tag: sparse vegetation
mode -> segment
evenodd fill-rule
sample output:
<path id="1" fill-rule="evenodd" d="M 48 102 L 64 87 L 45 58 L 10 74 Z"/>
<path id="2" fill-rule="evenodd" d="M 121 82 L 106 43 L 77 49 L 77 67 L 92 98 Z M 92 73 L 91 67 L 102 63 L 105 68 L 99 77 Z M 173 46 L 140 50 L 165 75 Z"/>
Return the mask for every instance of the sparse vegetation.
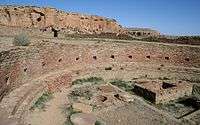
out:
<path id="1" fill-rule="evenodd" d="M 64 125 L 74 125 L 71 121 L 70 119 L 69 119 L 65 121 Z"/>
<path id="2" fill-rule="evenodd" d="M 134 84 L 130 84 L 132 83 L 128 81 L 124 81 L 119 79 L 116 79 L 110 82 L 113 86 L 114 85 L 127 92 L 131 93 L 134 91 L 132 91 L 134 87 Z"/>
<path id="3" fill-rule="evenodd" d="M 27 34 L 23 33 L 20 34 L 14 37 L 14 39 L 13 44 L 17 46 L 28 46 L 30 44 L 30 40 Z"/>
<path id="4" fill-rule="evenodd" d="M 103 125 L 103 123 L 97 120 L 95 123 L 95 125 Z"/>
<path id="5" fill-rule="evenodd" d="M 76 88 L 68 95 L 69 99 L 74 100 L 74 101 L 78 99 L 78 97 L 84 97 L 85 99 L 90 100 L 93 95 L 92 92 L 87 89 L 84 89 Z"/>
<path id="6" fill-rule="evenodd" d="M 98 77 L 90 77 L 88 78 L 78 79 L 72 82 L 72 85 L 78 85 L 76 84 L 82 85 L 84 83 L 89 82 L 95 84 L 97 84 L 105 80 L 102 79 L 104 78 Z"/>
<path id="7" fill-rule="evenodd" d="M 49 100 L 53 98 L 53 96 L 51 92 L 46 92 L 42 94 L 42 96 L 38 98 L 38 99 L 30 109 L 33 110 L 36 108 L 40 109 L 44 109 L 45 107 L 45 103 L 49 101 Z"/>

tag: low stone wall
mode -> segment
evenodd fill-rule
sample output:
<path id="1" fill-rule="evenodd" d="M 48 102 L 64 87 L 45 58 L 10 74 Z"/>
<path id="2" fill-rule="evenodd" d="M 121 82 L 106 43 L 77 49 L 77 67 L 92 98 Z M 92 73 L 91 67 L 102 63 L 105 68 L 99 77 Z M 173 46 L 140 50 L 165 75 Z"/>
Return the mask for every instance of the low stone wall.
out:
<path id="1" fill-rule="evenodd" d="M 136 85 L 134 88 L 134 90 L 133 90 L 136 95 L 137 93 L 137 95 L 142 97 L 147 100 L 153 103 L 157 102 L 156 101 L 156 93 L 155 93 L 150 90 L 144 88 Z"/>
<path id="2" fill-rule="evenodd" d="M 171 82 L 156 81 L 144 80 L 146 81 L 141 81 L 136 84 L 133 91 L 138 95 L 143 97 L 153 103 L 157 104 L 162 103 L 166 103 L 172 100 L 175 100 L 181 98 L 181 97 L 190 96 L 192 95 L 193 85 L 192 83 L 186 82 Z"/>

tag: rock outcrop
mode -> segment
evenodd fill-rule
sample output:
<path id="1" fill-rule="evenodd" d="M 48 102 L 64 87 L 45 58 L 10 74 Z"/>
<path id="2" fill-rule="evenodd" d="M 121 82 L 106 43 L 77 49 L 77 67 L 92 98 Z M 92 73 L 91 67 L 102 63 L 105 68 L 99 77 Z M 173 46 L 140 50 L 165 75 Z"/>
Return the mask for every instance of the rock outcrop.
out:
<path id="1" fill-rule="evenodd" d="M 103 33 L 119 33 L 122 29 L 122 28 L 114 19 L 110 19 L 98 16 L 82 15 L 83 14 L 73 13 L 69 13 L 57 10 L 53 8 L 44 8 L 28 6 L 0 6 L 0 25 L 5 26 L 13 27 L 34 28 L 39 28 L 44 30 L 48 30 L 48 29 L 52 30 L 52 28 L 58 30 L 68 30 L 77 31 L 83 33 L 87 33 L 91 34 L 96 33 L 98 34 Z"/>

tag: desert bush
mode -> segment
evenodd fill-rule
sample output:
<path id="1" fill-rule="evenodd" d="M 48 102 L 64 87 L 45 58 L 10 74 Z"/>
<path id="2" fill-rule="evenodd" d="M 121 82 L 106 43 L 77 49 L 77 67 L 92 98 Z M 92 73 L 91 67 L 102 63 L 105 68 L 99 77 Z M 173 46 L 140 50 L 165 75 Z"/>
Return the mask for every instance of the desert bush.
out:
<path id="1" fill-rule="evenodd" d="M 38 99 L 31 108 L 31 110 L 34 110 L 36 108 L 40 109 L 44 109 L 45 107 L 45 103 L 47 102 L 51 99 L 52 99 L 53 96 L 52 93 L 48 92 L 44 92 L 46 93 L 43 93 L 41 97 L 38 98 Z"/>
<path id="2" fill-rule="evenodd" d="M 105 125 L 103 123 L 97 120 L 95 123 L 95 125 Z"/>
<path id="3" fill-rule="evenodd" d="M 125 91 L 128 92 L 132 93 L 132 91 L 134 87 L 134 86 L 132 83 L 131 85 L 129 81 L 125 81 L 118 79 L 116 79 L 110 82 L 110 83 L 115 86 L 116 86 Z"/>
<path id="4" fill-rule="evenodd" d="M 27 34 L 23 33 L 20 34 L 15 36 L 13 42 L 14 45 L 19 46 L 28 46 L 30 44 L 30 40 Z"/>
<path id="5" fill-rule="evenodd" d="M 100 82 L 104 81 L 103 78 L 99 77 L 90 77 L 88 78 L 78 79 L 72 82 L 72 85 L 82 84 L 88 82 L 95 83 L 93 84 L 98 84 Z"/>
<path id="6" fill-rule="evenodd" d="M 93 93 L 86 88 L 86 89 L 75 88 L 71 93 L 70 92 L 68 96 L 70 100 L 76 101 L 78 98 L 83 97 L 88 100 L 90 100 L 93 95 Z"/>

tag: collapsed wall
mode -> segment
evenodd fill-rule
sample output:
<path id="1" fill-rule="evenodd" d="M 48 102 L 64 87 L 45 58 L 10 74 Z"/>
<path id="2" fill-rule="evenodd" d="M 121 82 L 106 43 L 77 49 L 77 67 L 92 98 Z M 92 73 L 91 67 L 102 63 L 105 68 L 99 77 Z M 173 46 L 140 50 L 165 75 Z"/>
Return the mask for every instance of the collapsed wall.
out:
<path id="1" fill-rule="evenodd" d="M 67 30 L 76 31 L 82 33 L 91 33 L 89 34 L 98 33 L 117 33 L 121 31 L 119 30 L 122 30 L 121 26 L 113 19 L 106 18 L 98 16 L 94 16 L 86 15 L 75 13 L 69 13 L 57 10 L 53 8 L 44 8 L 25 6 L 0 6 L 0 25 L 5 26 L 11 27 L 32 28 L 37 28 L 45 30 L 49 30 L 49 28 L 52 28 L 58 30 Z"/>

